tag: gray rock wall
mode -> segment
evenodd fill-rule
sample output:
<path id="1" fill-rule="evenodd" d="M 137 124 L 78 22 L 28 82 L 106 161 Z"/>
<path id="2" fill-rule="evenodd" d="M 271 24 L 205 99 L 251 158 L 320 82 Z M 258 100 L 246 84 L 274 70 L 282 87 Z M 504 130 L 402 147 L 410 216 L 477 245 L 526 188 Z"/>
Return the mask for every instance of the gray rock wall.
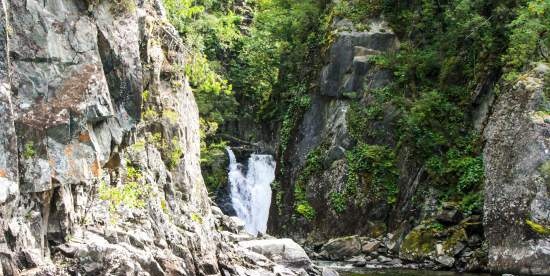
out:
<path id="1" fill-rule="evenodd" d="M 399 42 L 396 36 L 384 21 L 375 20 L 371 22 L 367 31 L 356 31 L 351 22 L 345 20 L 338 20 L 333 24 L 336 34 L 325 59 L 325 63 L 319 74 L 318 87 L 311 95 L 311 103 L 298 124 L 296 131 L 291 136 L 289 145 L 282 162 L 286 162 L 283 174 L 279 177 L 280 187 L 285 195 L 280 205 L 275 207 L 277 193 L 274 193 L 269 223 L 272 231 L 306 238 L 313 231 L 316 238 L 321 240 L 336 236 L 368 232 L 372 227 L 368 220 L 380 221 L 384 219 L 388 212 L 388 205 L 381 201 L 364 203 L 364 199 L 358 199 L 358 202 L 363 201 L 358 208 L 353 207 L 341 214 L 336 213 L 330 205 L 330 193 L 345 191 L 347 167 L 345 156 L 346 151 L 353 148 L 355 142 L 348 130 L 347 114 L 353 102 L 365 106 L 372 104 L 368 90 L 383 87 L 391 81 L 391 72 L 377 68 L 371 58 L 376 55 L 397 49 Z M 313 221 L 308 221 L 296 214 L 294 208 L 294 186 L 306 162 L 308 154 L 318 147 L 323 147 L 323 171 L 313 175 L 306 185 L 306 198 L 317 213 Z M 371 127 L 391 132 L 387 122 L 377 122 Z M 385 140 L 376 142 L 382 144 L 391 144 L 391 135 L 387 135 Z M 357 216 L 361 216 L 364 220 L 356 220 Z M 391 117 L 391 108 L 387 117 Z"/>
<path id="2" fill-rule="evenodd" d="M 489 268 L 496 272 L 506 271 L 510 272 L 541 275 L 550 275 L 550 206 L 548 165 L 550 161 L 550 132 L 547 95 L 545 77 L 550 70 L 547 65 L 539 64 L 536 68 L 524 74 L 517 83 L 507 89 L 498 97 L 484 134 L 486 141 L 484 152 L 485 172 L 486 176 L 485 189 L 484 222 L 486 238 L 489 246 Z"/>
<path id="3" fill-rule="evenodd" d="M 239 257 L 252 253 L 232 242 L 243 235 L 242 230 L 232 227 L 217 208 L 213 211 L 200 171 L 199 120 L 197 106 L 183 70 L 191 56 L 174 28 L 167 21 L 159 0 L 84 1 L 76 0 L 0 0 L 0 275 L 182 275 L 243 275 L 250 272 L 259 275 L 273 275 L 276 271 L 285 275 L 294 275 L 306 271 L 289 270 L 264 257 L 246 258 Z M 306 267 L 311 275 L 317 272 L 311 267 Z"/>

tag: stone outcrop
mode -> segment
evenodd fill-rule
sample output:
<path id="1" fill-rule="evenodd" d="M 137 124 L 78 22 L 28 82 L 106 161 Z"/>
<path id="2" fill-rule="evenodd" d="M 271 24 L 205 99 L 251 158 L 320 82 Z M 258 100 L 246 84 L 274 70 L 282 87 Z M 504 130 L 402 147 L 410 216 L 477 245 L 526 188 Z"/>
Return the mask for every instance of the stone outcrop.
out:
<path id="1" fill-rule="evenodd" d="M 484 134 L 486 145 L 484 152 L 485 171 L 486 175 L 485 188 L 484 221 L 486 238 L 489 246 L 489 268 L 495 272 L 506 271 L 516 273 L 550 275 L 550 211 L 549 183 L 550 179 L 550 121 L 548 95 L 548 85 L 545 81 L 550 72 L 548 65 L 540 64 L 533 69 L 527 72 L 512 86 L 506 89 L 497 99 Z"/>
<path id="2" fill-rule="evenodd" d="M 84 1 L 78 0 L 0 0 L 0 275 L 182 275 L 295 275 L 302 272 L 283 267 L 270 259 L 240 246 L 235 242 L 251 238 L 242 232 L 242 224 L 223 215 L 218 208 L 212 208 L 201 174 L 199 163 L 199 122 L 197 106 L 183 70 L 190 56 L 174 28 L 166 20 L 161 2 L 157 0 Z M 312 268 L 310 274 L 322 273 Z"/>
<path id="3" fill-rule="evenodd" d="M 285 162 L 285 173 L 278 177 L 280 184 L 279 188 L 284 195 L 281 200 L 277 201 L 274 194 L 273 203 L 280 202 L 280 206 L 271 206 L 270 227 L 274 232 L 304 237 L 314 230 L 317 239 L 323 240 L 335 236 L 379 231 L 378 222 L 384 219 L 390 206 L 383 200 L 374 200 L 367 202 L 358 196 L 357 200 L 363 202 L 360 208 L 351 208 L 340 214 L 335 213 L 329 204 L 331 193 L 342 192 L 345 188 L 347 169 L 345 154 L 355 143 L 348 130 L 347 114 L 352 103 L 368 106 L 372 100 L 367 91 L 383 87 L 391 81 L 391 72 L 377 68 L 371 58 L 382 53 L 396 50 L 399 44 L 397 38 L 385 21 L 375 20 L 370 23 L 366 31 L 357 31 L 349 21 L 343 19 L 334 21 L 334 41 L 329 47 L 319 76 L 318 85 L 311 97 L 311 103 L 303 115 L 290 139 L 284 155 L 279 157 L 279 163 Z M 306 198 L 317 212 L 315 220 L 310 222 L 304 220 L 292 221 L 295 203 L 293 195 L 296 181 L 307 159 L 309 153 L 319 147 L 323 148 L 323 162 L 324 170 L 312 176 L 304 185 Z M 372 125 L 372 129 L 390 128 L 389 125 Z M 389 107 L 386 122 L 391 121 L 392 111 Z M 377 142 L 392 144 L 391 137 L 386 140 Z M 290 229 L 284 228 L 295 223 Z M 359 215 L 364 220 L 356 220 Z M 364 223 L 367 219 L 371 223 Z"/>

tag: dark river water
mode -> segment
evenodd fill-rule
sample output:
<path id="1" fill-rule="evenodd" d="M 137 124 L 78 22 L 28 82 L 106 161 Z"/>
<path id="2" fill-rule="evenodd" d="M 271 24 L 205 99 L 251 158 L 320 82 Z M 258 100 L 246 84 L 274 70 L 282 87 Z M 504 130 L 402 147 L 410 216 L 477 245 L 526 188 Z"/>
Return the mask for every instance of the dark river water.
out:
<path id="1" fill-rule="evenodd" d="M 450 271 L 443 271 L 421 270 L 408 269 L 404 268 L 358 268 L 347 265 L 340 263 L 325 262 L 321 261 L 315 261 L 316 264 L 322 267 L 329 267 L 338 271 L 341 276 L 490 276 L 490 274 L 476 273 L 462 273 Z"/>
<path id="2" fill-rule="evenodd" d="M 419 270 L 397 269 L 361 269 L 363 270 L 345 271 L 339 271 L 341 276 L 403 276 L 479 276 L 484 275 L 488 276 L 490 274 L 480 274 L 462 273 L 446 271 L 439 271 Z"/>

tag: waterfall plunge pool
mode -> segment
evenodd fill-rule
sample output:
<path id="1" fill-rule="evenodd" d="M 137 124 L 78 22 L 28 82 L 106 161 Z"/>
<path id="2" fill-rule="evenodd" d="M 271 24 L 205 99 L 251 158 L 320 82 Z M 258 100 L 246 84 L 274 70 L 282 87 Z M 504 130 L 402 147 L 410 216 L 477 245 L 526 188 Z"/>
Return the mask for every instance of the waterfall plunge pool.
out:
<path id="1" fill-rule="evenodd" d="M 232 206 L 235 211 L 237 216 L 245 222 L 245 230 L 253 235 L 266 232 L 272 193 L 270 184 L 275 180 L 275 161 L 272 155 L 252 154 L 249 158 L 246 166 L 237 162 L 234 152 L 229 148 L 227 148 L 229 159 L 229 171 L 228 175 L 230 190 L 230 195 Z"/>

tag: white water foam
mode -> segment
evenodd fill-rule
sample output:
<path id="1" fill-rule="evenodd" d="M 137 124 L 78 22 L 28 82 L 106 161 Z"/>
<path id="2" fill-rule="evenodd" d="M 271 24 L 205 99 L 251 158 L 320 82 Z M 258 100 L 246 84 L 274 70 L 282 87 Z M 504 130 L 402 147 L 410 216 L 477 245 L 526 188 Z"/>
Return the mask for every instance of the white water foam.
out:
<path id="1" fill-rule="evenodd" d="M 249 159 L 246 167 L 242 164 L 237 162 L 234 153 L 229 147 L 227 150 L 230 161 L 228 174 L 232 204 L 237 216 L 245 222 L 245 230 L 251 234 L 255 235 L 266 232 L 272 193 L 270 185 L 275 180 L 275 162 L 273 156 L 267 155 L 252 154 Z M 246 176 L 244 173 L 246 169 Z"/>

